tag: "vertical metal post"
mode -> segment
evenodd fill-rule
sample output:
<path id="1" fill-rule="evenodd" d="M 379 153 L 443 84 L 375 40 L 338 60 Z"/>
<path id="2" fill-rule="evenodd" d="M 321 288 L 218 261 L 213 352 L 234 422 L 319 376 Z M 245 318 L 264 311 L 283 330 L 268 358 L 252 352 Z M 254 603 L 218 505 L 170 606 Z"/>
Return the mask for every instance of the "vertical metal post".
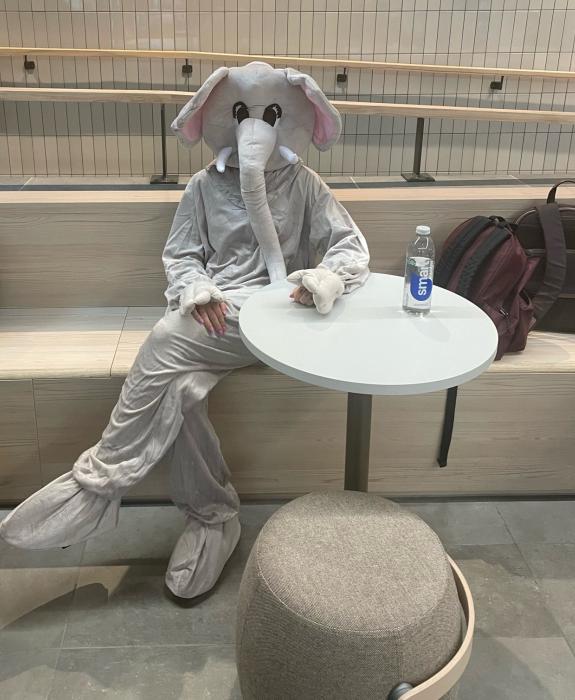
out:
<path id="1" fill-rule="evenodd" d="M 421 162 L 423 146 L 423 139 L 425 123 L 424 117 L 417 117 L 414 156 L 413 169 L 412 173 L 402 173 L 402 177 L 408 182 L 435 182 L 434 178 L 430 175 L 426 173 L 421 173 Z"/>
<path id="2" fill-rule="evenodd" d="M 162 163 L 162 175 L 153 175 L 150 179 L 150 184 L 178 184 L 178 176 L 168 176 L 167 171 L 167 158 L 166 135 L 165 110 L 165 104 L 161 104 L 161 141 Z"/>
<path id="3" fill-rule="evenodd" d="M 413 174 L 420 176 L 421 172 L 421 160 L 423 144 L 424 122 L 424 118 L 418 118 L 416 126 L 416 132 L 414 156 Z"/>
<path id="4" fill-rule="evenodd" d="M 368 488 L 372 406 L 372 396 L 367 394 L 360 394 L 348 393 L 347 420 L 346 453 L 344 488 L 348 490 L 362 491 L 366 492 Z"/>

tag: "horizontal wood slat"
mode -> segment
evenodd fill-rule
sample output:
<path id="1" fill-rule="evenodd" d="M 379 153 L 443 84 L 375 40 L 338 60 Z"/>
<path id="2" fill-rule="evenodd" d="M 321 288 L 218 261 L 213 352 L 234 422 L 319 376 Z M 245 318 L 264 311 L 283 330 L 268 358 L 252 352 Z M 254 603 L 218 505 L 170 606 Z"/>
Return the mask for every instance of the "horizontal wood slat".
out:
<path id="1" fill-rule="evenodd" d="M 5 307 L 64 307 L 159 306 L 164 303 L 165 277 L 161 262 L 161 254 L 177 204 L 183 194 L 179 191 L 0 192 L 2 211 L 0 254 L 1 305 Z M 406 244 L 411 239 L 418 224 L 425 223 L 431 226 L 436 243 L 439 247 L 453 228 L 469 216 L 497 214 L 512 219 L 525 209 L 545 199 L 549 187 L 508 186 L 492 187 L 435 187 L 334 190 L 335 195 L 347 208 L 368 240 L 372 258 L 371 269 L 377 272 L 402 273 Z M 575 204 L 575 187 L 561 189 L 561 202 Z"/>
<path id="2" fill-rule="evenodd" d="M 5 318 L 11 319 L 21 311 L 16 309 L 0 310 L 0 380 L 16 379 L 117 377 L 121 379 L 126 376 L 142 344 L 153 327 L 165 312 L 165 307 L 116 307 L 99 309 L 27 309 L 22 311 L 28 326 L 36 325 L 41 331 L 30 332 L 22 330 L 6 333 L 3 329 L 6 325 Z M 530 334 L 526 352 L 506 355 L 502 361 L 494 363 L 488 371 L 492 373 L 512 374 L 547 373 L 575 373 L 575 334 L 566 334 L 534 332 Z M 7 413 L 0 426 L 0 445 L 4 429 L 11 441 L 22 442 L 18 437 L 19 413 L 15 408 L 9 395 L 5 402 Z M 85 315 L 85 323 L 81 324 L 78 320 Z M 13 381 L 13 386 L 19 386 L 19 382 Z"/>
<path id="3" fill-rule="evenodd" d="M 38 88 L 0 87 L 0 101 L 53 102 L 86 102 L 103 103 L 107 102 L 122 103 L 185 104 L 195 93 L 191 92 L 158 90 L 118 89 L 59 88 Z"/>
<path id="4" fill-rule="evenodd" d="M 299 56 L 286 56 L 176 50 L 67 48 L 57 47 L 0 47 L 0 56 L 23 56 L 38 57 L 42 56 L 73 57 L 178 59 L 243 64 L 253 61 L 264 61 L 272 65 L 280 66 L 328 68 L 347 68 L 351 70 L 358 70 L 430 73 L 436 74 L 478 76 L 505 76 L 521 78 L 564 79 L 575 79 L 575 71 L 559 71 L 481 66 L 463 66 L 356 60 L 344 58 L 323 58 Z"/>
<path id="5" fill-rule="evenodd" d="M 513 109 L 462 107 L 457 106 L 345 101 L 335 100 L 331 102 L 341 113 L 369 115 L 456 119 L 478 121 L 516 122 L 525 123 L 534 122 L 575 123 L 575 112 L 562 111 Z M 196 93 L 180 91 L 109 89 L 43 88 L 0 87 L 0 101 L 50 102 L 145 103 L 184 104 Z"/>

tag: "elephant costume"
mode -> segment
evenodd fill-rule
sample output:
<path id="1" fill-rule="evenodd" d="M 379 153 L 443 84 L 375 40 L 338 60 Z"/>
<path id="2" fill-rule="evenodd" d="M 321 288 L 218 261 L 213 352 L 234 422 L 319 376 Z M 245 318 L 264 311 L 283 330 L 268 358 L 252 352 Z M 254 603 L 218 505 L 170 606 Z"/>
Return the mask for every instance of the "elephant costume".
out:
<path id="1" fill-rule="evenodd" d="M 168 281 L 166 311 L 141 348 L 100 441 L 80 455 L 72 470 L 38 491 L 9 514 L 0 525 L 0 535 L 15 546 L 33 549 L 64 547 L 103 533 L 117 524 L 121 497 L 147 474 L 168 451 L 172 449 L 170 488 L 173 501 L 186 514 L 186 527 L 173 552 L 166 576 L 167 587 L 178 597 L 191 598 L 211 590 L 239 539 L 238 499 L 207 412 L 207 393 L 230 371 L 256 362 L 239 337 L 239 309 L 248 296 L 271 281 L 287 278 L 308 290 L 319 313 L 328 313 L 337 297 L 363 284 L 368 275 L 369 254 L 364 237 L 321 179 L 296 156 L 312 142 L 322 151 L 335 143 L 341 132 L 341 119 L 313 79 L 292 69 L 275 69 L 262 62 L 236 68 L 219 68 L 204 83 L 171 126 L 183 144 L 192 145 L 203 138 L 218 156 L 214 162 L 191 178 L 177 210 L 162 258 Z M 214 300 L 227 302 L 226 334 L 212 335 L 192 315 L 196 307 Z M 319 266 L 314 268 L 314 256 L 323 256 Z"/>

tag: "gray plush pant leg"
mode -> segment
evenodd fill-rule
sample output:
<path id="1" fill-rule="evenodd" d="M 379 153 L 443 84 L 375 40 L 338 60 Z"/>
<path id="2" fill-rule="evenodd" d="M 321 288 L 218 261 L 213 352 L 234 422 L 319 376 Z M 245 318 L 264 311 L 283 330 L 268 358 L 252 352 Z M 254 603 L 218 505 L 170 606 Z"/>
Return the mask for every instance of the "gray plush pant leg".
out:
<path id="1" fill-rule="evenodd" d="M 81 455 L 70 472 L 50 483 L 18 506 L 0 525 L 0 536 L 16 546 L 33 549 L 46 549 L 75 544 L 116 526 L 121 496 L 149 472 L 175 441 L 172 475 L 172 494 L 176 503 L 186 511 L 190 528 L 189 538 L 199 541 L 196 532 L 200 522 L 206 549 L 215 538 L 222 538 L 222 523 L 233 522 L 238 506 L 237 496 L 229 481 L 229 475 L 219 448 L 219 443 L 206 414 L 205 400 L 212 387 L 232 369 L 251 364 L 255 361 L 239 337 L 238 307 L 230 303 L 226 336 L 212 338 L 191 316 L 181 317 L 178 311 L 170 311 L 158 322 L 142 347 L 127 378 L 109 423 L 99 442 Z M 238 533 L 234 532 L 221 547 L 228 547 Z M 204 537 L 206 529 L 218 529 Z"/>
<path id="2" fill-rule="evenodd" d="M 219 523 L 234 517 L 239 509 L 239 499 L 230 479 L 230 472 L 221 451 L 219 439 L 208 416 L 208 400 L 204 399 L 185 409 L 183 421 L 171 455 L 170 474 L 170 494 L 173 501 L 182 511 L 200 521 L 209 524 Z"/>
<path id="3" fill-rule="evenodd" d="M 219 448 L 219 441 L 207 417 L 206 396 L 218 381 L 233 369 L 251 364 L 255 361 L 239 337 L 238 310 L 232 306 L 228 315 L 227 332 L 223 337 L 212 337 L 190 316 L 182 317 L 177 310 L 168 312 L 156 325 L 142 347 L 125 382 L 118 402 L 99 443 L 82 454 L 74 466 L 73 475 L 81 486 L 110 500 L 118 498 L 148 473 L 175 442 L 172 464 L 172 494 L 176 504 L 186 507 L 190 514 L 206 522 L 221 522 L 231 517 L 231 510 L 237 512 L 237 497 L 229 481 L 229 474 Z M 214 504 L 221 504 L 222 511 L 214 512 Z"/>

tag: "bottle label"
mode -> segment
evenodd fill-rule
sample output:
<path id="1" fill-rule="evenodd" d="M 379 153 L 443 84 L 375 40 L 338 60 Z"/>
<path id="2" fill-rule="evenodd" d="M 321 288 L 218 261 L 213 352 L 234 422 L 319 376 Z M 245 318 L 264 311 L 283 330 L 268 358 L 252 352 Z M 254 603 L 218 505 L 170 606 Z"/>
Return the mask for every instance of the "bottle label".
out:
<path id="1" fill-rule="evenodd" d="M 431 296 L 433 284 L 432 280 L 429 276 L 430 272 L 429 268 L 424 268 L 419 270 L 420 274 L 414 273 L 411 274 L 410 285 L 411 296 L 417 301 L 426 301 Z"/>
<path id="2" fill-rule="evenodd" d="M 433 288 L 433 275 L 434 265 L 432 259 L 421 257 L 408 257 L 407 263 L 404 298 L 404 306 L 411 308 L 428 308 Z"/>

